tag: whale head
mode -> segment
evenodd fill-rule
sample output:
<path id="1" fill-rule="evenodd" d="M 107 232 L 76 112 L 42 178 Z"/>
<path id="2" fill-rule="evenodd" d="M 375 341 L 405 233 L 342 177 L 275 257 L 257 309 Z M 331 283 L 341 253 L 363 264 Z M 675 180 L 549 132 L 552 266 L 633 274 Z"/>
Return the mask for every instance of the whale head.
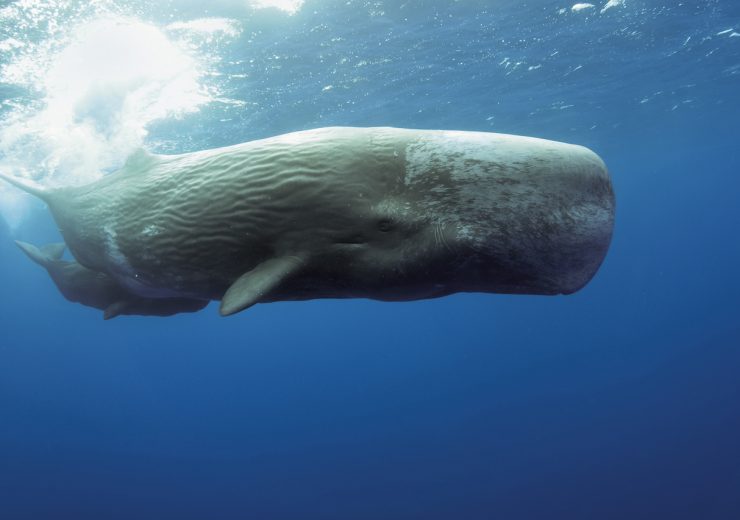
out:
<path id="1" fill-rule="evenodd" d="M 570 294 L 582 288 L 594 275 L 605 257 L 612 235 L 615 202 L 609 175 L 603 162 L 596 154 L 584 147 L 534 138 L 479 132 L 431 131 L 413 134 L 400 150 L 403 163 L 397 188 L 386 190 L 381 198 L 368 209 L 359 203 L 354 211 L 364 213 L 357 221 L 364 221 L 364 230 L 356 236 L 356 254 L 349 263 L 363 280 L 374 278 L 383 291 L 382 299 L 406 299 L 430 297 L 465 291 L 523 294 Z M 345 240 L 351 247 L 352 237 Z"/>

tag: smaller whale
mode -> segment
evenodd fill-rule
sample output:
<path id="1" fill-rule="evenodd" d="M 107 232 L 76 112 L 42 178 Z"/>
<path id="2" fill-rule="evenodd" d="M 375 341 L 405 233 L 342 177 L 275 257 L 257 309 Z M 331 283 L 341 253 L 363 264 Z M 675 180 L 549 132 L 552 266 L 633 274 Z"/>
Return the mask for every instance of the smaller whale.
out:
<path id="1" fill-rule="evenodd" d="M 612 237 L 615 202 L 610 178 L 602 159 L 585 147 L 541 139 L 492 133 L 459 131 L 332 127 L 292 133 L 218 149 L 175 155 L 153 155 L 142 150 L 131 156 L 122 169 L 86 186 L 48 189 L 22 178 L 0 175 L 6 181 L 45 200 L 75 261 L 62 260 L 63 243 L 40 248 L 24 243 L 17 243 L 31 259 L 46 269 L 66 299 L 103 310 L 106 318 L 126 314 L 165 316 L 198 310 L 212 300 L 220 300 L 220 314 L 229 316 L 260 302 L 323 298 L 368 298 L 387 301 L 407 301 L 464 292 L 555 295 L 573 293 L 589 283 L 603 261 Z"/>
<path id="2" fill-rule="evenodd" d="M 77 262 L 63 260 L 62 256 L 66 247 L 64 243 L 55 243 L 39 248 L 31 244 L 20 241 L 15 241 L 21 250 L 33 261 L 45 268 L 61 293 L 67 300 L 102 310 L 104 319 L 110 319 L 120 315 L 139 315 L 170 316 L 177 313 L 198 311 L 207 305 L 207 301 L 178 298 L 164 298 L 156 299 L 139 297 L 132 295 L 118 284 L 109 275 L 86 268 Z"/>

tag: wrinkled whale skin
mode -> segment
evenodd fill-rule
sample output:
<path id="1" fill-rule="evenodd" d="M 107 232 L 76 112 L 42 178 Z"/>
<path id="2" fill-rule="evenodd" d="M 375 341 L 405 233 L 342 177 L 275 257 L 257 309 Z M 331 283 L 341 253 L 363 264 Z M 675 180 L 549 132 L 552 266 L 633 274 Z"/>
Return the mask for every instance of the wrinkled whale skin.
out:
<path id="1" fill-rule="evenodd" d="M 222 300 L 221 314 L 232 314 L 261 301 L 359 297 L 383 300 L 415 300 L 464 291 L 552 295 L 574 293 L 591 279 L 607 254 L 614 221 L 614 195 L 607 170 L 599 157 L 584 147 L 534 138 L 479 132 L 336 127 L 304 131 L 212 150 L 168 156 L 136 152 L 121 170 L 86 186 L 34 191 L 47 202 L 68 247 L 81 267 L 106 276 L 134 299 L 199 301 Z"/>

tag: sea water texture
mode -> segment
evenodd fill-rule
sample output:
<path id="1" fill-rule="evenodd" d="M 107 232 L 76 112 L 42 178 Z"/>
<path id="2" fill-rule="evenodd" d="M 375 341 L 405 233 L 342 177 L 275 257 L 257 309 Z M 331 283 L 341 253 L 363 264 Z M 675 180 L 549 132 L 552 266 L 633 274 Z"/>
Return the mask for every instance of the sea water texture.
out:
<path id="1" fill-rule="evenodd" d="M 612 174 L 618 201 L 614 241 L 602 269 L 585 289 L 567 298 L 468 294 L 412 303 L 326 300 L 259 305 L 231 319 L 219 318 L 214 304 L 199 313 L 163 319 L 126 317 L 103 323 L 97 311 L 64 301 L 45 273 L 14 246 L 13 238 L 41 244 L 60 239 L 44 204 L 6 185 L 0 186 L 0 519 L 627 519 L 740 519 L 740 187 L 740 3 L 733 0 L 454 1 L 278 0 L 61 1 L 22 0 L 0 3 L 0 170 L 51 186 L 82 185 L 116 170 L 140 146 L 154 153 L 179 153 L 233 144 L 291 131 L 334 125 L 440 128 L 522 134 L 587 145 L 603 157 Z"/>

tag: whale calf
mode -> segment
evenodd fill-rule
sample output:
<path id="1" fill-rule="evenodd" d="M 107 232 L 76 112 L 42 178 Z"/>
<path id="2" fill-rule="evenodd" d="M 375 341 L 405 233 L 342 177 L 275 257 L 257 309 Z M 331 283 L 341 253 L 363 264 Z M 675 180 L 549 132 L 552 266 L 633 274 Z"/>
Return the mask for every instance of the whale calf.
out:
<path id="1" fill-rule="evenodd" d="M 484 132 L 374 128 L 335 127 L 296 132 L 223 148 L 176 155 L 154 155 L 141 150 L 130 157 L 122 169 L 81 187 L 43 188 L 26 179 L 2 175 L 5 180 L 45 200 L 66 243 L 40 249 L 25 243 L 18 244 L 29 257 L 47 269 L 65 298 L 103 310 L 106 318 L 124 314 L 163 316 L 198 310 L 212 300 L 220 300 L 220 314 L 231 315 L 260 302 L 354 297 L 398 301 L 439 297 L 458 292 L 478 292 L 552 295 L 574 293 L 595 275 L 608 250 L 613 230 L 615 202 L 609 174 L 601 158 L 585 147 L 541 139 Z M 65 244 L 75 261 L 61 259 Z"/>

